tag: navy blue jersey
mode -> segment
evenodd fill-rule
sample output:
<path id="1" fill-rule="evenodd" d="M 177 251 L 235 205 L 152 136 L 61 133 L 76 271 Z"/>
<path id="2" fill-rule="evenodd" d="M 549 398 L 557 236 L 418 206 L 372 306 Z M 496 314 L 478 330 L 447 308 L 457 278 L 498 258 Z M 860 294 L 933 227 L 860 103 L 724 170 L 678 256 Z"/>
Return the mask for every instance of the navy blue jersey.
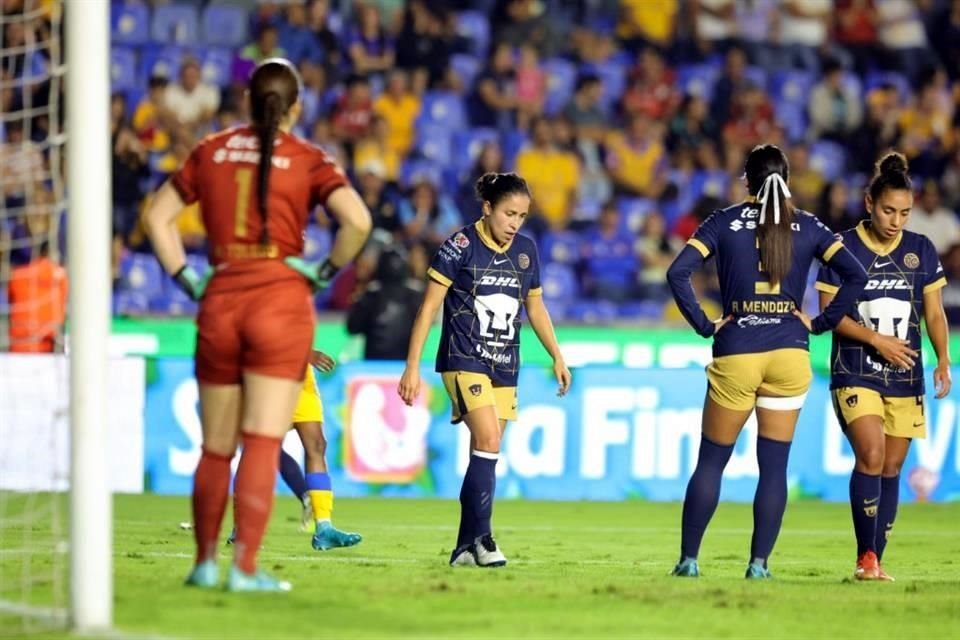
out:
<path id="1" fill-rule="evenodd" d="M 756 229 L 760 205 L 747 201 L 716 212 L 703 222 L 688 242 L 705 258 L 715 254 L 724 316 L 732 315 L 733 319 L 714 338 L 713 352 L 715 357 L 745 353 L 759 353 L 781 348 L 808 348 L 808 331 L 792 311 L 801 307 L 806 287 L 807 275 L 814 258 L 827 262 L 844 247 L 836 236 L 812 215 L 797 209 L 791 226 L 793 233 L 793 265 L 781 283 L 773 286 L 761 268 Z"/>
<path id="2" fill-rule="evenodd" d="M 436 371 L 441 372 L 462 370 L 487 374 L 496 385 L 516 386 L 519 364 L 520 306 L 529 296 L 542 295 L 539 260 L 535 243 L 527 237 L 518 235 L 505 247 L 499 246 L 485 231 L 481 220 L 474 224 L 463 228 L 443 243 L 434 258 L 428 273 L 433 280 L 449 288 L 444 299 L 442 332 L 436 362 Z"/>
<path id="3" fill-rule="evenodd" d="M 869 235 L 867 221 L 857 226 L 840 234 L 845 245 L 866 268 L 868 276 L 867 285 L 857 299 L 855 307 L 847 312 L 849 317 L 881 334 L 894 336 L 909 341 L 911 348 L 920 352 L 924 294 L 947 285 L 934 245 L 925 236 L 905 230 L 889 249 L 878 246 Z M 923 360 L 918 356 L 912 369 L 899 368 L 886 362 L 873 347 L 834 333 L 832 344 L 831 369 L 831 388 L 862 386 L 892 397 L 920 396 L 924 394 Z M 818 274 L 816 289 L 835 294 L 840 283 L 833 270 L 825 267 Z"/>

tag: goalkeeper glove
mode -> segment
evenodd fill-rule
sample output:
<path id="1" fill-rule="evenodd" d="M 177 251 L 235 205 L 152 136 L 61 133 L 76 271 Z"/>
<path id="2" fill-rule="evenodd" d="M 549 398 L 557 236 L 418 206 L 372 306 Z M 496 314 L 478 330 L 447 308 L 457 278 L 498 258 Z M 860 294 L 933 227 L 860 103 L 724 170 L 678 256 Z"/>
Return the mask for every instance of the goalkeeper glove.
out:
<path id="1" fill-rule="evenodd" d="M 203 296 L 213 272 L 209 269 L 202 277 L 190 266 L 185 264 L 172 276 L 180 288 L 194 301 L 199 301 Z"/>
<path id="2" fill-rule="evenodd" d="M 317 263 L 309 262 L 298 256 L 291 256 L 284 259 L 285 264 L 305 277 L 311 284 L 315 291 L 320 291 L 329 287 L 332 280 L 339 270 L 328 258 L 318 265 Z"/>

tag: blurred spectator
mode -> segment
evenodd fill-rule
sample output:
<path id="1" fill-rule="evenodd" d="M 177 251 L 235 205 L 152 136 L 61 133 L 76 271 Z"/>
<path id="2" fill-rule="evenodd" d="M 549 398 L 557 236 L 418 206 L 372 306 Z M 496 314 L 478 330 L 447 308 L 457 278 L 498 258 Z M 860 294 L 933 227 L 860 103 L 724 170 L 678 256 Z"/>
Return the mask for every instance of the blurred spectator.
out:
<path id="1" fill-rule="evenodd" d="M 402 253 L 394 249 L 387 249 L 380 253 L 374 277 L 358 300 L 350 308 L 347 318 L 347 329 L 350 334 L 364 335 L 364 360 L 405 360 L 411 331 L 424 291 L 423 278 L 411 277 L 411 269 Z"/>
<path id="2" fill-rule="evenodd" d="M 386 173 L 382 163 L 377 158 L 369 158 L 364 163 L 357 166 L 356 173 L 358 180 L 357 190 L 372 215 L 374 229 L 383 231 L 399 239 L 403 230 L 403 223 L 399 215 L 397 205 L 386 183 Z"/>
<path id="3" fill-rule="evenodd" d="M 419 97 L 410 91 L 409 78 L 406 72 L 398 68 L 390 72 L 385 92 L 374 101 L 374 111 L 387 122 L 388 130 L 388 145 L 396 153 L 402 155 L 407 154 L 413 145 L 415 132 L 415 123 L 421 109 L 421 102 Z"/>
<path id="4" fill-rule="evenodd" d="M 946 77 L 941 69 L 930 73 L 921 86 L 915 102 L 902 111 L 900 122 L 902 134 L 900 144 L 903 151 L 911 161 L 910 167 L 913 174 L 925 177 L 938 177 L 943 171 L 942 161 L 956 143 L 953 121 L 954 111 L 954 103 L 946 87 Z"/>
<path id="5" fill-rule="evenodd" d="M 280 46 L 278 28 L 270 23 L 261 25 L 257 32 L 255 40 L 241 50 L 239 57 L 243 60 L 256 64 L 267 58 L 278 57 L 287 57 L 287 52 Z"/>
<path id="6" fill-rule="evenodd" d="M 603 93 L 603 86 L 599 77 L 593 74 L 584 74 L 577 79 L 575 90 L 570 102 L 564 107 L 563 114 L 575 127 L 577 137 L 599 143 L 603 141 L 608 131 L 608 120 L 600 107 L 600 103 Z"/>
<path id="7" fill-rule="evenodd" d="M 745 89 L 748 82 L 745 74 L 747 62 L 746 55 L 743 50 L 737 47 L 733 47 L 727 53 L 725 59 L 724 70 L 714 87 L 710 108 L 712 121 L 720 127 L 728 121 L 734 102 L 735 96 Z"/>
<path id="8" fill-rule="evenodd" d="M 330 119 L 321 117 L 314 124 L 312 128 L 311 141 L 322 149 L 342 167 L 348 166 L 348 157 L 343 146 L 335 137 L 333 131 L 333 125 Z"/>
<path id="9" fill-rule="evenodd" d="M 379 14 L 380 21 L 388 32 L 394 33 L 400 30 L 402 21 L 404 5 L 406 4 L 404 0 L 360 0 L 356 3 L 375 7 Z"/>
<path id="10" fill-rule="evenodd" d="M 147 150 L 136 136 L 126 119 L 126 100 L 123 94 L 114 93 L 111 97 L 112 200 L 113 219 L 112 224 L 112 271 L 114 280 L 119 279 L 120 259 L 125 245 L 139 218 L 139 206 L 145 195 L 141 185 L 142 180 L 147 177 Z"/>
<path id="11" fill-rule="evenodd" d="M 412 178 L 409 196 L 400 202 L 399 211 L 400 222 L 404 227 L 405 236 L 409 242 L 422 243 L 431 255 L 446 239 L 463 226 L 463 220 L 453 201 L 446 195 L 442 193 L 436 177 L 427 172 L 421 172 Z"/>
<path id="12" fill-rule="evenodd" d="M 734 39 L 736 31 L 734 0 L 696 0 L 688 4 L 693 12 L 695 43 L 702 59 L 706 58 L 715 53 L 723 53 Z"/>
<path id="13" fill-rule="evenodd" d="M 399 177 L 402 154 L 390 146 L 389 126 L 384 118 L 376 115 L 372 121 L 368 134 L 356 143 L 353 154 L 353 166 L 361 166 L 373 160 L 377 160 L 382 163 L 384 170 L 384 177 L 389 182 L 396 182 Z"/>
<path id="14" fill-rule="evenodd" d="M 148 92 L 136 107 L 133 118 L 133 128 L 141 141 L 149 151 L 157 153 L 164 152 L 170 149 L 171 143 L 171 131 L 177 127 L 176 116 L 167 107 L 165 103 L 166 91 L 169 83 L 167 77 L 163 75 L 155 74 L 148 80 Z M 176 167 L 171 167 L 168 171 L 172 171 Z"/>
<path id="15" fill-rule="evenodd" d="M 704 221 L 716 210 L 726 206 L 730 203 L 743 202 L 744 197 L 728 197 L 728 203 L 714 196 L 704 195 L 697 202 L 691 211 L 687 212 L 675 221 L 670 235 L 681 242 L 685 242 L 692 237 L 699 226 Z M 731 184 L 742 184 L 742 181 L 735 181 Z"/>
<path id="16" fill-rule="evenodd" d="M 788 152 L 790 176 L 790 188 L 794 204 L 801 209 L 812 212 L 818 203 L 825 184 L 825 180 L 821 173 L 812 168 L 809 161 L 809 150 L 806 144 L 801 143 L 792 146 Z"/>
<path id="17" fill-rule="evenodd" d="M 958 144 L 953 152 L 949 157 L 946 163 L 946 167 L 941 181 L 944 200 L 948 207 L 956 211 L 960 214 L 960 144 Z"/>
<path id="18" fill-rule="evenodd" d="M 652 122 L 644 115 L 635 115 L 630 119 L 625 134 L 614 130 L 608 138 L 606 162 L 616 189 L 621 194 L 633 197 L 659 198 L 665 187 L 665 174 L 667 163 L 663 141 L 664 136 L 661 125 Z"/>
<path id="19" fill-rule="evenodd" d="M 668 146 L 675 152 L 682 150 L 688 150 L 698 168 L 706 170 L 715 170 L 720 168 L 720 163 L 716 151 L 716 144 L 719 134 L 716 124 L 711 120 L 706 102 L 701 97 L 688 95 L 684 100 L 677 115 L 671 120 L 668 138 Z"/>
<path id="20" fill-rule="evenodd" d="M 517 104 L 518 128 L 526 130 L 532 119 L 542 113 L 546 96 L 547 84 L 546 74 L 540 67 L 539 55 L 536 48 L 528 44 L 520 46 L 520 54 L 515 77 L 515 88 Z"/>
<path id="21" fill-rule="evenodd" d="M 175 117 L 182 129 L 181 135 L 186 136 L 183 141 L 188 146 L 192 146 L 194 138 L 202 134 L 211 122 L 220 105 L 220 93 L 217 88 L 202 81 L 201 67 L 196 59 L 189 57 L 183 60 L 180 70 L 180 82 L 167 86 L 164 96 L 164 105 Z"/>
<path id="22" fill-rule="evenodd" d="M 637 252 L 642 263 L 638 276 L 639 289 L 638 293 L 640 298 L 659 301 L 665 301 L 670 295 L 666 282 L 666 272 L 678 252 L 677 244 L 670 238 L 663 215 L 659 211 L 653 210 L 644 217 L 643 224 L 637 243 Z"/>
<path id="23" fill-rule="evenodd" d="M 419 94 L 429 87 L 435 87 L 442 79 L 453 48 L 453 41 L 456 35 L 455 26 L 451 27 L 445 13 L 435 11 L 423 0 L 413 0 L 408 4 L 403 22 L 403 26 L 396 43 L 396 62 L 399 67 L 413 73 L 415 92 Z"/>
<path id="24" fill-rule="evenodd" d="M 554 32 L 555 25 L 548 20 L 546 3 L 536 0 L 499 0 L 491 16 L 491 26 L 498 39 L 515 47 L 526 44 L 533 45 L 546 57 L 552 55 L 559 44 L 556 39 L 559 34 Z"/>
<path id="25" fill-rule="evenodd" d="M 570 218 L 580 175 L 580 165 L 575 153 L 557 148 L 551 121 L 544 118 L 538 118 L 531 124 L 531 143 L 518 153 L 516 164 L 516 170 L 527 182 L 532 193 L 534 205 L 545 218 L 551 228 L 561 229 L 566 226 Z"/>
<path id="26" fill-rule="evenodd" d="M 844 70 L 840 63 L 831 59 L 824 66 L 823 79 L 814 87 L 810 97 L 808 111 L 810 119 L 809 138 L 827 138 L 843 144 L 854 131 L 861 125 L 863 118 L 862 102 L 858 91 L 844 81 Z"/>
<path id="27" fill-rule="evenodd" d="M 863 124 L 850 141 L 850 155 L 858 171 L 870 175 L 873 171 L 873 166 L 881 152 L 896 145 L 901 135 L 899 100 L 897 90 L 892 84 L 884 83 L 872 90 L 866 97 L 866 116 Z"/>
<path id="28" fill-rule="evenodd" d="M 670 120 L 683 99 L 676 88 L 675 74 L 667 67 L 663 58 L 655 49 L 647 47 L 639 54 L 637 66 L 630 72 L 630 85 L 623 98 L 623 111 L 628 117 L 640 113 L 651 119 Z"/>
<path id="29" fill-rule="evenodd" d="M 329 78 L 334 79 L 338 77 L 337 72 L 340 68 L 342 59 L 339 40 L 337 36 L 331 29 L 329 25 L 329 0 L 311 0 L 308 4 L 308 25 L 316 40 L 322 53 L 322 58 L 319 62 L 323 64 Z"/>
<path id="30" fill-rule="evenodd" d="M 671 46 L 676 28 L 676 21 L 679 8 L 679 0 L 622 0 L 620 18 L 616 31 L 618 37 L 631 49 L 636 51 L 646 46 L 653 46 L 665 53 Z"/>
<path id="31" fill-rule="evenodd" d="M 776 144 L 779 131 L 773 107 L 763 89 L 749 82 L 736 97 L 729 119 L 723 126 L 723 139 L 726 156 L 726 168 L 732 172 L 741 170 L 747 152 L 756 145 L 762 143 L 771 143 Z"/>
<path id="32" fill-rule="evenodd" d="M 856 71 L 860 76 L 865 75 L 880 53 L 877 46 L 878 31 L 877 26 L 878 14 L 873 0 L 835 0 L 834 19 L 834 40 L 851 54 Z"/>
<path id="33" fill-rule="evenodd" d="M 373 118 L 373 111 L 370 84 L 366 77 L 359 75 L 353 75 L 347 81 L 346 90 L 339 100 L 335 109 L 332 120 L 334 135 L 348 147 L 361 138 L 367 135 Z"/>
<path id="34" fill-rule="evenodd" d="M 691 285 L 702 309 L 709 319 L 722 319 L 723 311 L 721 306 L 711 299 L 709 295 L 710 287 L 709 277 L 703 270 L 693 272 L 691 279 Z M 686 326 L 686 322 L 675 301 L 671 298 L 664 307 L 663 320 L 667 323 Z"/>
<path id="35" fill-rule="evenodd" d="M 948 0 L 934 15 L 929 24 L 929 34 L 932 45 L 950 76 L 951 80 L 955 81 L 960 80 L 960 0 Z"/>
<path id="36" fill-rule="evenodd" d="M 960 245 L 953 245 L 941 259 L 947 282 L 947 286 L 942 289 L 943 302 L 948 321 L 953 327 L 960 323 Z"/>
<path id="37" fill-rule="evenodd" d="M 935 180 L 927 180 L 923 184 L 919 198 L 914 203 L 913 210 L 908 218 L 906 228 L 911 231 L 927 236 L 933 244 L 938 254 L 943 255 L 954 245 L 960 244 L 960 222 L 956 213 L 942 205 L 939 186 Z"/>
<path id="38" fill-rule="evenodd" d="M 615 202 L 611 201 L 605 204 L 601 212 L 596 226 L 584 233 L 581 246 L 586 288 L 592 298 L 620 303 L 633 296 L 636 274 L 639 264 L 634 251 L 632 234 L 621 224 L 620 214 Z"/>
<path id="39" fill-rule="evenodd" d="M 5 123 L 6 140 L 2 148 L 2 166 L 0 166 L 0 185 L 7 208 L 14 209 L 25 206 L 28 195 L 34 190 L 35 186 L 46 178 L 45 162 L 38 145 L 24 136 L 23 123 L 19 120 L 12 120 Z"/>
<path id="40" fill-rule="evenodd" d="M 327 73 L 324 67 L 309 60 L 302 60 L 299 66 L 303 87 L 300 98 L 303 106 L 299 125 L 309 128 L 319 116 L 327 116 L 332 105 L 332 101 L 327 81 Z"/>
<path id="41" fill-rule="evenodd" d="M 383 26 L 380 20 L 380 14 L 374 6 L 363 4 L 358 6 L 357 19 L 359 23 L 351 29 L 347 44 L 350 59 L 355 73 L 371 76 L 383 74 L 393 67 L 396 55 L 394 39 Z"/>
<path id="42" fill-rule="evenodd" d="M 851 208 L 850 191 L 846 183 L 842 180 L 836 180 L 825 185 L 821 191 L 816 209 L 812 211 L 824 225 L 834 232 L 842 232 L 855 226 L 861 216 L 854 212 Z M 856 206 L 856 211 L 863 211 L 862 201 L 857 201 Z M 793 176 L 791 176 L 791 186 L 793 182 Z"/>
<path id="43" fill-rule="evenodd" d="M 916 82 L 924 70 L 934 64 L 934 56 L 929 47 L 920 9 L 914 0 L 874 0 L 876 6 L 879 32 L 879 43 L 885 48 L 888 68 L 894 69 L 906 74 L 910 79 Z"/>
<path id="44" fill-rule="evenodd" d="M 779 27 L 780 41 L 785 58 L 783 64 L 788 67 L 797 67 L 813 72 L 820 70 L 820 52 L 826 52 L 828 44 L 828 28 L 832 5 L 831 0 L 782 0 Z"/>
<path id="45" fill-rule="evenodd" d="M 744 48 L 751 64 L 761 66 L 771 73 L 780 70 L 778 46 L 773 42 L 779 20 L 778 12 L 779 0 L 735 0 L 735 26 L 739 45 Z"/>
<path id="46" fill-rule="evenodd" d="M 67 291 L 67 274 L 65 269 L 50 258 L 49 239 L 52 235 L 54 214 L 52 193 L 44 189 L 37 189 L 31 193 L 31 201 L 24 217 L 23 239 L 30 249 L 13 258 L 14 266 L 11 273 L 7 291 L 10 307 L 9 326 L 10 352 L 33 353 L 52 352 L 60 348 L 57 338 L 61 335 L 66 315 Z"/>
<path id="47" fill-rule="evenodd" d="M 478 217 L 478 213 L 474 212 L 476 204 L 475 184 L 480 177 L 487 173 L 501 173 L 505 171 L 503 155 L 502 150 L 498 142 L 488 142 L 483 144 L 474 164 L 466 178 L 461 180 L 457 198 L 457 202 L 465 223 L 474 222 Z"/>
<path id="48" fill-rule="evenodd" d="M 512 51 L 507 43 L 499 43 L 493 47 L 487 68 L 476 79 L 474 93 L 469 103 L 471 125 L 479 127 L 494 127 L 506 130 L 512 128 L 515 122 L 515 112 L 517 105 L 515 90 L 515 76 Z"/>
<path id="49" fill-rule="evenodd" d="M 323 62 L 324 52 L 317 37 L 308 25 L 306 6 L 302 3 L 292 3 L 286 9 L 285 21 L 278 27 L 278 46 L 286 52 L 286 56 L 292 61 L 297 64 L 304 60 L 308 60 L 317 63 Z"/>

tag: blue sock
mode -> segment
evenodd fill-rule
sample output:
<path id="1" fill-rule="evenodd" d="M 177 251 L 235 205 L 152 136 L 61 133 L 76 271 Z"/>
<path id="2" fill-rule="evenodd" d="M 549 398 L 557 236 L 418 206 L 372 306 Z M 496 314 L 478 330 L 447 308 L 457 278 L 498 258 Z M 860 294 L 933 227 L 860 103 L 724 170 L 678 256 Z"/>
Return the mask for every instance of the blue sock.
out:
<path id="1" fill-rule="evenodd" d="M 284 482 L 296 496 L 302 502 L 307 490 L 304 475 L 300 467 L 292 456 L 281 448 L 279 467 L 281 477 Z"/>
<path id="2" fill-rule="evenodd" d="M 850 481 L 850 497 L 851 509 L 857 545 L 857 553 L 858 557 L 867 551 L 876 551 L 877 517 L 881 492 L 881 480 L 879 475 L 869 475 L 853 470 Z"/>
<path id="3" fill-rule="evenodd" d="M 875 543 L 877 556 L 881 559 L 896 517 L 898 507 L 900 478 L 899 474 L 892 477 L 882 477 L 879 507 L 877 512 L 876 535 Z"/>
<path id="4" fill-rule="evenodd" d="M 457 547 L 473 543 L 476 538 L 491 533 L 491 520 L 496 481 L 495 472 L 498 454 L 478 451 L 474 451 L 471 455 L 460 493 L 461 517 Z"/>
<path id="5" fill-rule="evenodd" d="M 751 561 L 765 567 L 767 559 L 772 551 L 780 530 L 787 500 L 787 465 L 791 443 L 774 440 L 759 436 L 757 442 L 757 457 L 759 469 L 759 480 L 753 504 L 754 530 L 751 545 Z"/>
<path id="6" fill-rule="evenodd" d="M 683 507 L 682 524 L 681 559 L 689 557 L 694 559 L 698 556 L 701 542 L 707 526 L 715 511 L 719 501 L 722 473 L 734 449 L 734 445 L 723 446 L 712 442 L 705 437 L 701 437 L 697 466 L 688 483 Z"/>

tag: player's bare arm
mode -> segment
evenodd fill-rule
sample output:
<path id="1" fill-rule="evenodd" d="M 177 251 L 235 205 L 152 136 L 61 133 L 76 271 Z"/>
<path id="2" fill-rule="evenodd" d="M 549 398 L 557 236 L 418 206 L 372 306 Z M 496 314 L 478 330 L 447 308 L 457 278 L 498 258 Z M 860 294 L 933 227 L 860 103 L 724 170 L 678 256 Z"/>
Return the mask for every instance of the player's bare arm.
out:
<path id="1" fill-rule="evenodd" d="M 553 324 L 545 304 L 541 296 L 536 295 L 527 297 L 525 304 L 530 324 L 541 343 L 550 355 L 553 361 L 553 369 L 559 385 L 558 396 L 564 396 L 568 391 L 571 381 L 571 374 L 565 363 L 557 341 Z"/>
<path id="2" fill-rule="evenodd" d="M 938 361 L 934 373 L 934 380 L 937 399 L 942 399 L 949 394 L 952 384 L 950 369 L 949 342 L 949 330 L 942 299 L 942 289 L 937 289 L 924 293 L 924 319 L 926 326 L 929 340 L 934 348 Z"/>
<path id="3" fill-rule="evenodd" d="M 447 287 L 435 281 L 429 280 L 424 297 L 415 320 L 411 335 L 405 369 L 398 386 L 398 393 L 407 405 L 411 406 L 419 394 L 420 382 L 420 375 L 419 371 L 423 348 L 431 326 L 447 292 Z"/>
<path id="4" fill-rule="evenodd" d="M 166 181 L 162 186 L 150 203 L 144 215 L 145 227 L 159 261 L 168 274 L 175 274 L 186 262 L 186 255 L 183 243 L 176 227 L 176 218 L 184 206 L 184 202 L 170 181 Z"/>
<path id="5" fill-rule="evenodd" d="M 370 212 L 357 192 L 351 187 L 339 187 L 331 193 L 326 202 L 325 208 L 341 225 L 328 258 L 335 266 L 341 267 L 349 263 L 359 253 L 366 241 L 372 228 L 372 218 Z"/>

